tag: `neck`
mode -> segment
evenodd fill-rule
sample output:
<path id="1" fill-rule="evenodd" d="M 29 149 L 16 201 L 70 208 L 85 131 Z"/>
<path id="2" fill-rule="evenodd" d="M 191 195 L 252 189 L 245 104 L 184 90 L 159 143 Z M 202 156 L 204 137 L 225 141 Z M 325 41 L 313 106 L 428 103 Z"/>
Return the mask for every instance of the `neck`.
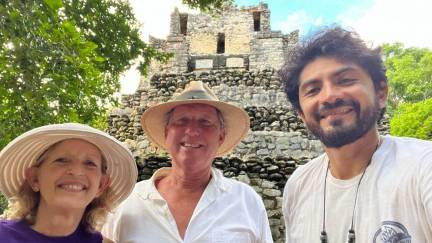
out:
<path id="1" fill-rule="evenodd" d="M 201 170 L 184 170 L 178 167 L 173 166 L 169 175 L 163 179 L 168 184 L 172 187 L 179 189 L 185 192 L 191 192 L 204 191 L 209 182 L 211 178 L 211 167 L 205 168 Z"/>
<path id="2" fill-rule="evenodd" d="M 41 201 L 37 211 L 35 223 L 30 227 L 40 233 L 49 236 L 66 236 L 72 234 L 77 228 L 82 218 L 85 209 L 74 210 L 76 209 L 58 209 L 50 207 Z"/>
<path id="3" fill-rule="evenodd" d="M 379 141 L 379 135 L 375 126 L 374 128 L 370 130 L 360 138 L 354 142 L 350 144 L 345 145 L 339 148 L 325 148 L 325 152 L 329 158 L 330 164 L 330 171 L 334 178 L 346 180 L 349 179 L 362 173 L 368 164 L 377 148 Z"/>

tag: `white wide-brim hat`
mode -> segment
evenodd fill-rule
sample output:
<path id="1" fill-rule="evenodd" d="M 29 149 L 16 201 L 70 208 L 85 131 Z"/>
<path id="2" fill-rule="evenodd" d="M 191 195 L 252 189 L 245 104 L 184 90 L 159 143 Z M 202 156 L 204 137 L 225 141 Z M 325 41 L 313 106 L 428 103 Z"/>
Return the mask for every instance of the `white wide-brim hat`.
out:
<path id="1" fill-rule="evenodd" d="M 225 102 L 220 101 L 208 86 L 200 81 L 191 81 L 179 95 L 175 97 L 170 101 L 149 107 L 143 114 L 141 118 L 141 124 L 149 140 L 159 147 L 166 150 L 165 137 L 165 133 L 166 117 L 167 113 L 177 106 L 188 104 L 203 104 L 213 106 L 221 112 L 224 120 L 225 134 L 225 139 L 218 149 L 217 156 L 220 156 L 228 153 L 247 135 L 250 125 L 250 119 L 248 115 L 243 109 Z"/>
<path id="2" fill-rule="evenodd" d="M 130 150 L 123 144 L 113 137 L 101 131 L 86 125 L 74 123 L 65 123 L 42 126 L 31 130 L 19 136 L 9 143 L 0 153 L 0 191 L 8 198 L 17 195 L 22 186 L 25 181 L 25 170 L 30 167 L 36 165 L 37 159 L 52 145 L 63 140 L 70 139 L 81 139 L 90 142 L 99 148 L 107 164 L 107 175 L 109 175 L 111 182 L 110 187 L 114 194 L 111 203 L 113 207 L 117 205 L 129 195 L 133 188 L 136 182 L 138 173 L 136 164 Z"/>

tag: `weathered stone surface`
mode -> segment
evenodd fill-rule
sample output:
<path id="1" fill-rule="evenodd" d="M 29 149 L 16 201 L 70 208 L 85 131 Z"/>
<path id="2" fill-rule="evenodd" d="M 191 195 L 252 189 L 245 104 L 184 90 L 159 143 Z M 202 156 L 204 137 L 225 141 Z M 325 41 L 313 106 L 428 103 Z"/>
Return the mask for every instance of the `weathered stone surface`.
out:
<path id="1" fill-rule="evenodd" d="M 244 67 L 244 59 L 242 58 L 238 58 L 235 57 L 231 58 L 227 58 L 226 61 L 226 66 L 229 68 L 237 68 Z"/>
<path id="2" fill-rule="evenodd" d="M 274 189 L 265 189 L 264 188 L 263 193 L 265 196 L 273 197 L 280 196 L 282 194 L 280 190 Z"/>
<path id="3" fill-rule="evenodd" d="M 213 67 L 213 60 L 211 59 L 199 59 L 201 60 L 196 60 L 195 63 L 195 67 L 197 70 L 202 69 L 212 69 Z M 176 90 L 175 88 L 174 90 Z"/>

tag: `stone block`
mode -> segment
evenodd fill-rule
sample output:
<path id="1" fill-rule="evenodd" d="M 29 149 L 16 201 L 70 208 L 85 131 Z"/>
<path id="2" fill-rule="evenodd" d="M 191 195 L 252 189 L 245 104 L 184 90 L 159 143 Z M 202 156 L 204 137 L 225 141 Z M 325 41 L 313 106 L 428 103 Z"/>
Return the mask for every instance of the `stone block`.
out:
<path id="1" fill-rule="evenodd" d="M 263 192 L 263 194 L 269 197 L 274 197 L 281 196 L 282 194 L 280 190 L 274 189 L 264 189 Z"/>
<path id="2" fill-rule="evenodd" d="M 233 57 L 231 58 L 227 58 L 226 61 L 226 67 L 231 68 L 243 68 L 244 66 L 244 59 L 239 57 Z"/>
<path id="3" fill-rule="evenodd" d="M 213 60 L 211 59 L 200 59 L 195 61 L 195 69 L 209 69 L 213 68 Z"/>

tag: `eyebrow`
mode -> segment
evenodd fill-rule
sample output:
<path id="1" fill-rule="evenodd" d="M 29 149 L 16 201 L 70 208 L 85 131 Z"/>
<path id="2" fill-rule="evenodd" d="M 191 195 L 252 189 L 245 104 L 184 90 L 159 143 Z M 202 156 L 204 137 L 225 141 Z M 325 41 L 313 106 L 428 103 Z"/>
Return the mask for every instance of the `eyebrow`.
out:
<path id="1" fill-rule="evenodd" d="M 335 77 L 340 75 L 346 72 L 357 70 L 354 67 L 350 66 L 346 66 L 338 69 L 330 75 L 332 76 L 330 77 Z M 303 82 L 299 86 L 300 88 L 308 85 L 312 85 L 317 83 L 321 81 L 318 79 L 311 79 Z"/>

